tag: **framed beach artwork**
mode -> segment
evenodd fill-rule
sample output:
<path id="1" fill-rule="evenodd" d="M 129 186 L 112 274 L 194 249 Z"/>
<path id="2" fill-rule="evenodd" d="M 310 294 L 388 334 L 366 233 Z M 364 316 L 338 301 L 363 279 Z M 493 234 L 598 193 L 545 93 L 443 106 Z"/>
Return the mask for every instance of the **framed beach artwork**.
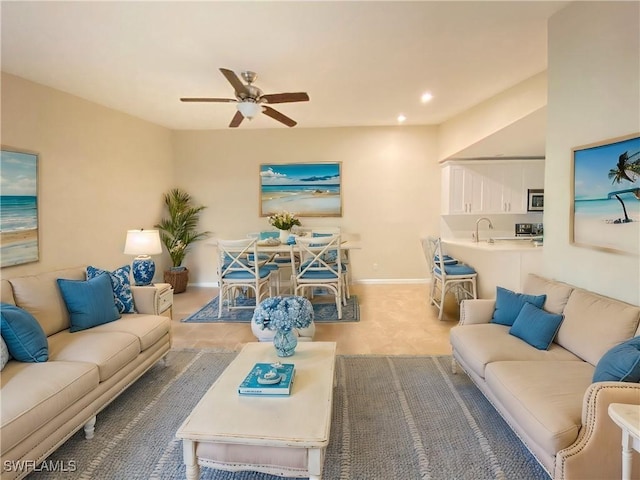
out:
<path id="1" fill-rule="evenodd" d="M 640 133 L 579 147 L 573 148 L 573 195 L 571 237 L 571 244 L 613 252 L 640 255 Z"/>
<path id="2" fill-rule="evenodd" d="M 261 164 L 260 169 L 260 216 L 268 216 L 278 212 L 285 211 L 292 213 L 300 217 L 338 217 L 342 215 L 341 176 L 341 162 L 322 163 Z"/>
<path id="3" fill-rule="evenodd" d="M 1 267 L 5 267 L 39 261 L 38 236 L 38 220 L 37 181 L 38 155 L 32 152 L 22 151 L 3 146 L 1 150 L 0 163 L 0 169 L 2 173 L 2 181 L 0 195 L 0 249 Z"/>

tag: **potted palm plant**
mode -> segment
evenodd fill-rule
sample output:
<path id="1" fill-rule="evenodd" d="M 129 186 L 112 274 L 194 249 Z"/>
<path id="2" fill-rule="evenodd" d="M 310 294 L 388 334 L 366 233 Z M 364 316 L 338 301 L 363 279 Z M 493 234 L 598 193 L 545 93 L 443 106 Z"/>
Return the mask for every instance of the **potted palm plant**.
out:
<path id="1" fill-rule="evenodd" d="M 201 211 L 207 207 L 193 205 L 191 196 L 179 188 L 174 188 L 164 195 L 164 202 L 168 211 L 168 217 L 164 218 L 155 226 L 160 232 L 161 240 L 167 249 L 172 261 L 172 268 L 164 273 L 164 280 L 172 285 L 175 293 L 185 292 L 188 279 L 188 270 L 182 263 L 192 243 L 206 237 L 210 232 L 197 232 L 197 226 Z"/>

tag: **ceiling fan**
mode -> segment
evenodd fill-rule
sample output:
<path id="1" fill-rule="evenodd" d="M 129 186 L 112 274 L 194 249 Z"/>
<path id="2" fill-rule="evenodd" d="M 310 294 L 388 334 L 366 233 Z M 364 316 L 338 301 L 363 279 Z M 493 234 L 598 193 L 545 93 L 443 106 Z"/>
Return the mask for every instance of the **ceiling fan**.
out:
<path id="1" fill-rule="evenodd" d="M 267 105 L 269 104 L 286 103 L 296 102 L 309 101 L 309 95 L 305 92 L 267 94 L 263 94 L 262 90 L 252 84 L 257 76 L 255 72 L 249 71 L 241 71 L 241 75 L 247 84 L 243 83 L 233 71 L 222 68 L 219 69 L 233 87 L 235 92 L 235 99 L 225 98 L 179 98 L 184 102 L 206 102 L 237 103 L 237 111 L 228 126 L 233 128 L 238 127 L 245 118 L 251 119 L 260 112 L 290 127 L 296 126 L 297 122 Z"/>

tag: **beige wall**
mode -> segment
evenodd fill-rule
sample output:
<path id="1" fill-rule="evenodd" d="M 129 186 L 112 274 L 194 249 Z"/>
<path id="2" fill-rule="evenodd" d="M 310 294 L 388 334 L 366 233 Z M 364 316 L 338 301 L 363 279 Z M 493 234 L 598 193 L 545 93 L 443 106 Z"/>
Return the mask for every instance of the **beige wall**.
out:
<path id="1" fill-rule="evenodd" d="M 90 264 L 105 268 L 115 268 L 132 261 L 122 253 L 127 229 L 151 227 L 159 219 L 162 207 L 162 192 L 172 185 L 171 132 L 167 129 L 100 106 L 65 93 L 6 74 L 2 74 L 1 137 L 2 144 L 39 153 L 38 180 L 40 262 L 4 268 L 0 274 L 7 277 L 41 272 L 75 265 Z"/>
<path id="2" fill-rule="evenodd" d="M 602 252 L 570 245 L 569 241 L 572 163 L 571 148 L 628 134 L 640 132 L 640 29 L 639 24 L 640 6 L 639 2 L 580 2 L 569 6 L 552 17 L 549 24 L 549 93 L 545 183 L 545 270 L 548 275 L 591 290 L 640 305 L 640 257 Z"/>
<path id="3" fill-rule="evenodd" d="M 220 238 L 239 238 L 250 232 L 270 229 L 266 219 L 259 216 L 259 164 L 265 163 L 342 161 L 343 213 L 342 218 L 302 218 L 303 226 L 340 226 L 347 235 L 361 239 L 362 250 L 353 252 L 352 272 L 355 280 L 414 281 L 427 278 L 426 263 L 419 242 L 420 235 L 438 232 L 440 183 L 440 168 L 437 162 L 435 127 L 349 128 L 198 131 L 174 131 L 174 146 L 176 183 L 190 190 L 197 202 L 210 206 L 204 211 L 202 227 Z M 193 273 L 192 281 L 200 283 L 215 283 L 215 248 L 204 243 L 197 246 L 185 262 Z"/>
<path id="4" fill-rule="evenodd" d="M 543 108 L 547 103 L 547 72 L 542 72 L 448 120 L 438 127 L 438 160 L 443 161 L 468 147 L 486 138 Z"/>

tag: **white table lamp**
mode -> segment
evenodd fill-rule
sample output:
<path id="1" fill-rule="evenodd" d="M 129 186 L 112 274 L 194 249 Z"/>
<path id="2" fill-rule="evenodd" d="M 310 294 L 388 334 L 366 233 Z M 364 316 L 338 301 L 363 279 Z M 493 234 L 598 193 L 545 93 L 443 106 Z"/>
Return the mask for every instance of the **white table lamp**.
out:
<path id="1" fill-rule="evenodd" d="M 136 285 L 143 286 L 151 284 L 155 273 L 155 264 L 149 255 L 156 255 L 162 253 L 162 247 L 158 230 L 147 230 L 142 229 L 138 230 L 128 230 L 125 244 L 124 253 L 130 255 L 137 255 L 133 261 L 132 266 L 132 273 Z"/>

